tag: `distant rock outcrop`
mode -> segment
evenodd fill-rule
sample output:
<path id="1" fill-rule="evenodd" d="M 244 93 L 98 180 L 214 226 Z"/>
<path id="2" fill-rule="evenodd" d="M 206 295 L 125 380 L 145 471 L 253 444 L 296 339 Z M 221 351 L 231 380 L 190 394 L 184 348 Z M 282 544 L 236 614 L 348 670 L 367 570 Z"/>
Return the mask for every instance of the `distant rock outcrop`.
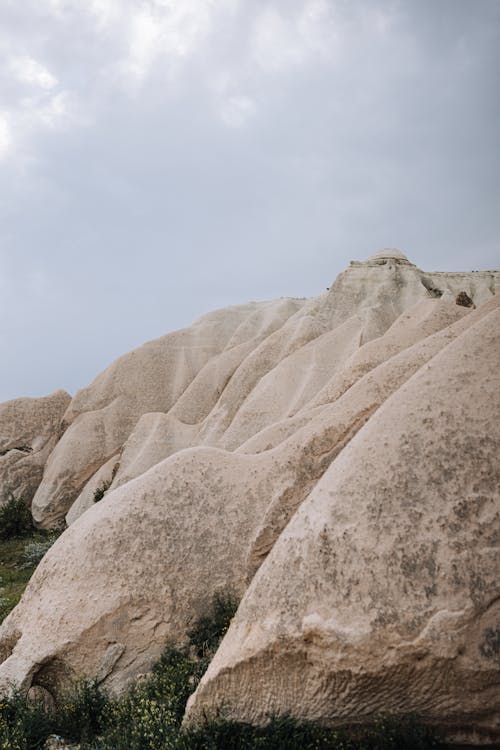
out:
<path id="1" fill-rule="evenodd" d="M 189 328 L 158 339 L 117 360 L 68 404 L 60 429 L 65 430 L 51 454 L 33 502 L 33 515 L 40 525 L 71 524 L 40 563 L 20 603 L 0 628 L 0 684 L 39 685 L 52 692 L 71 675 L 88 674 L 117 691 L 156 660 L 167 637 L 182 641 L 194 618 L 203 613 L 216 590 L 232 589 L 242 600 L 234 621 L 188 708 L 188 721 L 223 708 L 231 717 L 261 721 L 272 711 L 332 723 L 361 722 L 381 710 L 414 711 L 458 737 L 475 732 L 482 742 L 500 735 L 500 671 L 487 634 L 500 632 L 498 465 L 500 393 L 496 363 L 500 354 L 500 295 L 494 296 L 500 273 L 424 274 L 397 250 L 384 250 L 363 263 L 353 263 L 319 298 L 255 303 L 211 313 Z M 477 309 L 455 304 L 460 291 L 470 297 Z"/>

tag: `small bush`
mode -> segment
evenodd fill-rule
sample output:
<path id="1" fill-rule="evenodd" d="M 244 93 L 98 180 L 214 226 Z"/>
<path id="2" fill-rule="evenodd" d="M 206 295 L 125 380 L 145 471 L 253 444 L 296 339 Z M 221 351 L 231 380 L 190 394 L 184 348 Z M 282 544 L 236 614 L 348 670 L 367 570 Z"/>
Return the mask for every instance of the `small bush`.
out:
<path id="1" fill-rule="evenodd" d="M 104 496 L 111 485 L 111 481 L 103 481 L 95 490 L 93 494 L 93 499 L 95 503 L 101 501 Z"/>
<path id="2" fill-rule="evenodd" d="M 49 549 L 54 543 L 56 539 L 55 535 L 43 540 L 35 540 L 27 543 L 24 548 L 22 556 L 23 558 L 22 567 L 36 567 Z"/>
<path id="3" fill-rule="evenodd" d="M 79 742 L 89 741 L 96 737 L 102 730 L 104 723 L 104 713 L 108 703 L 108 698 L 105 692 L 101 689 L 96 681 L 81 680 L 59 696 L 57 712 L 54 718 L 54 725 L 56 734 L 61 735 L 68 740 Z"/>
<path id="4" fill-rule="evenodd" d="M 298 721 L 289 717 L 278 717 L 271 720 L 266 726 L 260 727 L 245 723 L 225 721 L 221 720 L 209 722 L 197 728 L 185 731 L 179 738 L 178 750 L 386 750 L 436 750 L 443 746 L 432 731 L 422 726 L 412 717 L 385 717 L 377 720 L 367 727 L 348 730 L 329 729 L 313 723 Z"/>
<path id="5" fill-rule="evenodd" d="M 237 609 L 238 605 L 237 601 L 234 595 L 230 593 L 216 593 L 213 599 L 210 610 L 206 615 L 201 617 L 187 634 L 191 645 L 193 646 L 198 657 L 203 658 L 214 654 L 221 640 L 224 636 Z"/>
<path id="6" fill-rule="evenodd" d="M 20 691 L 15 691 L 10 695 L 1 699 L 0 704 L 0 750 L 38 750 L 43 747 L 46 739 L 52 731 L 52 718 L 45 710 L 41 703 L 28 701 Z"/>
<path id="7" fill-rule="evenodd" d="M 31 513 L 29 509 L 25 504 L 22 499 L 17 499 L 12 496 L 0 507 L 0 539 L 4 540 L 17 537 L 23 537 L 28 536 L 34 533 L 34 528 Z"/>
<path id="8" fill-rule="evenodd" d="M 125 695 L 109 702 L 103 714 L 103 728 L 102 737 L 90 747 L 98 750 L 173 750 L 177 747 L 180 725 L 188 697 L 196 685 L 200 675 L 199 665 L 185 652 L 169 645 L 148 678 L 132 687 Z"/>

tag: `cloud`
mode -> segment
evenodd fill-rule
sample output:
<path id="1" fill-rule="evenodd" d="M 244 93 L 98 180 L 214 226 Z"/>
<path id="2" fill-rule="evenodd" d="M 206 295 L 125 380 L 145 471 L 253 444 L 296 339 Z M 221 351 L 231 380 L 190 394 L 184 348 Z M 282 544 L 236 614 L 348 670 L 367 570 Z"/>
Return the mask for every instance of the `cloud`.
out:
<path id="1" fill-rule="evenodd" d="M 256 63 L 265 70 L 278 71 L 285 71 L 308 62 L 314 59 L 319 60 L 333 57 L 337 36 L 334 22 L 333 5 L 325 0 L 307 0 L 294 12 L 286 11 L 284 12 L 270 4 L 265 6 L 256 17 L 252 41 L 252 56 Z"/>
<path id="2" fill-rule="evenodd" d="M 13 57 L 9 63 L 9 68 L 11 72 L 20 82 L 40 87 L 43 89 L 49 90 L 57 86 L 58 82 L 57 78 L 51 74 L 49 70 L 37 61 L 30 57 Z"/>
<path id="3" fill-rule="evenodd" d="M 221 0 L 217 4 L 212 0 L 150 0 L 135 7 L 129 5 L 128 14 L 127 30 L 128 46 L 127 55 L 117 64 L 124 78 L 135 89 L 146 80 L 153 67 L 157 64 L 164 66 L 170 80 L 176 74 L 183 62 L 197 51 L 209 37 L 212 31 L 214 18 L 221 14 L 234 11 L 237 4 L 234 0 Z"/>
<path id="4" fill-rule="evenodd" d="M 11 135 L 9 126 L 6 117 L 0 113 L 0 160 L 7 155 L 11 144 Z"/>

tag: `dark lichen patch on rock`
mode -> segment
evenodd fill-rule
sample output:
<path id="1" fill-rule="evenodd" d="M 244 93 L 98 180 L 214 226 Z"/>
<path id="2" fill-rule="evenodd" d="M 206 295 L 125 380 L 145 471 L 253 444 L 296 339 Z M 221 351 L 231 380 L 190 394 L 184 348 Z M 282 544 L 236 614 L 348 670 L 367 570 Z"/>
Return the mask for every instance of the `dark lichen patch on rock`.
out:
<path id="1" fill-rule="evenodd" d="M 483 639 L 479 647 L 479 650 L 482 656 L 486 659 L 496 661 L 500 666 L 500 623 L 499 621 L 495 627 L 487 627 L 483 632 Z"/>

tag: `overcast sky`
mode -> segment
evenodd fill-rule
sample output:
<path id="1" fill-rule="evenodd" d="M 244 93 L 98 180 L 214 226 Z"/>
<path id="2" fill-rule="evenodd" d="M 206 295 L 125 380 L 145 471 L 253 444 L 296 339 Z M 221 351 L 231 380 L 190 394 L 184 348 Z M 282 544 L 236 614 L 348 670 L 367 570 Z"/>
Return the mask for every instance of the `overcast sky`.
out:
<path id="1" fill-rule="evenodd" d="M 467 270 L 500 266 L 500 0 L 0 0 L 0 400 L 26 395 L 42 395 L 62 386 L 73 393 L 123 352 L 179 326 L 212 309 L 253 299 L 314 295 L 323 291 L 351 259 L 362 260 L 383 246 L 399 247 L 422 269 Z"/>

